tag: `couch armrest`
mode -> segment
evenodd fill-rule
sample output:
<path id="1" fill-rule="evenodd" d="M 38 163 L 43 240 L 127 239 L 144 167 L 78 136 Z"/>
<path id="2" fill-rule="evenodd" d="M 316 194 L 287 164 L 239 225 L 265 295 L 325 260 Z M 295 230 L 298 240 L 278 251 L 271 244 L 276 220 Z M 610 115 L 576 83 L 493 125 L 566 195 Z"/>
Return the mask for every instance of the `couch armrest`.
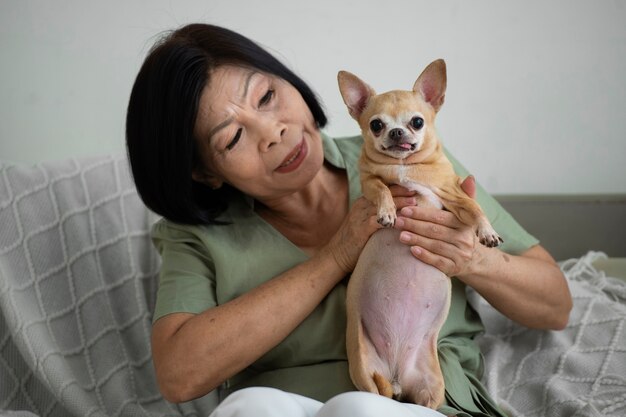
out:
<path id="1" fill-rule="evenodd" d="M 626 257 L 626 194 L 604 195 L 496 195 L 496 199 L 507 209 L 520 224 L 541 241 L 542 245 L 558 260 L 581 256 L 590 250 L 601 251 L 612 257 Z"/>

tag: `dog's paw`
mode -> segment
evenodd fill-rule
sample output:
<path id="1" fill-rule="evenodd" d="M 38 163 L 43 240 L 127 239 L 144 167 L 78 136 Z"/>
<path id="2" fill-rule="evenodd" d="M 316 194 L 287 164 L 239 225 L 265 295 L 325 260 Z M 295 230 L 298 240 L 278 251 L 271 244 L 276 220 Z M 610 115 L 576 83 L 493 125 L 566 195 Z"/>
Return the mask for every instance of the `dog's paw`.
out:
<path id="1" fill-rule="evenodd" d="M 481 244 L 487 247 L 498 247 L 504 241 L 502 239 L 488 222 L 487 222 L 480 225 L 477 230 L 477 235 Z"/>
<path id="2" fill-rule="evenodd" d="M 377 220 L 377 222 L 384 227 L 393 227 L 397 218 L 395 209 L 391 210 L 386 210 L 382 209 L 378 211 Z"/>
<path id="3" fill-rule="evenodd" d="M 491 235 L 480 237 L 479 238 L 480 243 L 487 247 L 493 248 L 494 247 L 498 247 L 502 242 L 503 244 L 503 240 L 500 236 L 496 234 L 497 235 Z"/>

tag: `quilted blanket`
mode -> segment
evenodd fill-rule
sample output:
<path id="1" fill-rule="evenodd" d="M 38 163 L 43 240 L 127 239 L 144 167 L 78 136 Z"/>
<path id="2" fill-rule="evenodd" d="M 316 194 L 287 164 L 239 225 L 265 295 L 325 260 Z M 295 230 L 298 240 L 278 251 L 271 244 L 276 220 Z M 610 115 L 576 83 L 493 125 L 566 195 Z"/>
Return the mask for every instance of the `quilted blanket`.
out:
<path id="1" fill-rule="evenodd" d="M 138 197 L 129 174 L 125 155 L 116 155 L 46 163 L 28 167 L 0 163 L 0 416 L 208 416 L 217 401 L 214 392 L 198 400 L 180 405 L 170 404 L 162 398 L 156 385 L 149 344 L 151 320 L 159 261 L 148 236 L 150 225 L 156 219 L 145 208 Z M 523 329 L 505 319 L 477 297 L 475 301 L 487 325 L 487 332 L 478 339 L 486 357 L 485 383 L 496 399 L 514 416 L 626 416 L 626 336 L 623 329 L 626 312 L 626 284 L 608 278 L 592 267 L 591 261 L 602 254 L 591 253 L 584 257 L 563 263 L 575 301 L 569 325 L 562 333 Z"/>
<path id="2" fill-rule="evenodd" d="M 0 415 L 81 416 L 207 416 L 215 403 L 214 395 L 180 406 L 171 405 L 162 398 L 156 385 L 149 344 L 151 321 L 159 262 L 148 235 L 151 223 L 155 220 L 139 199 L 133 184 L 124 154 L 48 163 L 28 167 L 0 164 Z"/>
<path id="3" fill-rule="evenodd" d="M 531 330 L 515 324 L 498 313 L 481 298 L 475 298 L 476 304 L 486 326 L 486 333 L 478 339 L 486 360 L 485 385 L 499 403 L 512 417 L 538 417 L 567 416 L 572 417 L 605 416 L 626 417 L 626 281 L 607 276 L 593 267 L 593 262 L 607 256 L 598 252 L 590 252 L 579 259 L 572 259 L 560 263 L 561 268 L 567 277 L 574 304 L 567 327 L 562 331 L 543 331 Z"/>

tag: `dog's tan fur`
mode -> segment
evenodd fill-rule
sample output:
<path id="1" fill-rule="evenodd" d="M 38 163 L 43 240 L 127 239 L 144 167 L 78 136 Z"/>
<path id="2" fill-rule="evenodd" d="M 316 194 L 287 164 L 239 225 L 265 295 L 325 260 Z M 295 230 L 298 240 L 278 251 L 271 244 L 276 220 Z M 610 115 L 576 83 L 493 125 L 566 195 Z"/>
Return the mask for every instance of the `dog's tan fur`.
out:
<path id="1" fill-rule="evenodd" d="M 347 346 L 351 377 L 359 389 L 414 402 L 433 408 L 443 403 L 444 387 L 436 349 L 437 335 L 447 316 L 450 300 L 450 281 L 443 273 L 419 262 L 405 251 L 398 250 L 397 231 L 381 234 L 384 230 L 373 235 L 363 252 L 349 283 L 347 302 L 348 325 L 347 332 Z M 363 195 L 377 206 L 379 223 L 388 227 L 396 222 L 396 207 L 388 186 L 392 184 L 400 184 L 419 193 L 418 205 L 443 207 L 456 215 L 461 222 L 474 227 L 481 243 L 489 247 L 497 246 L 502 241 L 490 224 L 479 205 L 461 189 L 460 180 L 444 153 L 434 127 L 435 116 L 444 102 L 446 83 L 446 69 L 443 59 L 430 64 L 417 79 L 411 91 L 396 90 L 377 95 L 372 88 L 352 74 L 343 71 L 338 74 L 340 90 L 351 115 L 360 125 L 365 140 L 359 163 Z M 413 331 L 405 324 L 394 325 L 392 316 L 382 325 L 380 315 L 403 315 L 407 313 L 421 321 L 418 327 L 425 333 L 408 342 L 402 333 Z M 390 307 L 375 294 L 379 291 L 397 295 L 387 301 L 408 304 L 399 308 Z M 391 125 L 381 133 L 371 127 L 372 120 L 387 120 Z M 423 287 L 409 291 L 409 298 L 395 287 L 409 288 L 416 285 Z M 424 120 L 420 129 L 411 124 L 415 116 Z M 391 127 L 401 135 L 392 140 Z M 371 311 L 371 304 L 384 311 Z"/>
<path id="2" fill-rule="evenodd" d="M 430 64 L 417 79 L 412 91 L 397 90 L 377 95 L 373 89 L 353 75 L 344 71 L 339 73 L 338 78 L 341 89 L 349 88 L 350 84 L 361 84 L 361 89 L 367 89 L 369 95 L 367 103 L 356 103 L 364 107 L 359 109 L 347 102 L 351 115 L 358 121 L 365 141 L 360 161 L 362 191 L 365 197 L 376 204 L 379 210 L 378 220 L 385 226 L 392 226 L 397 215 L 388 184 L 402 184 L 408 181 L 425 186 L 435 194 L 446 209 L 452 212 L 464 223 L 476 227 L 481 243 L 491 247 L 498 246 L 501 241 L 489 223 L 478 204 L 463 191 L 460 186 L 461 179 L 456 175 L 451 164 L 445 155 L 434 127 L 435 116 L 443 103 L 447 80 L 444 60 L 437 60 Z M 376 142 L 368 126 L 371 118 L 377 114 L 384 114 L 396 119 L 407 111 L 418 112 L 425 120 L 423 141 L 419 149 L 405 158 L 400 159 L 381 153 L 375 146 Z M 402 173 L 399 166 L 408 167 Z"/>

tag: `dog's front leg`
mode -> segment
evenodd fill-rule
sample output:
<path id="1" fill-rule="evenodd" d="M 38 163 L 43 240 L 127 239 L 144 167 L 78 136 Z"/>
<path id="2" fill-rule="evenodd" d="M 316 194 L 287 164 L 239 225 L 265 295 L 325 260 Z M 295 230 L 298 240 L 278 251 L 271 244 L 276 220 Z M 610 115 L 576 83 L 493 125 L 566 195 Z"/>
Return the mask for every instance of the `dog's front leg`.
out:
<path id="1" fill-rule="evenodd" d="M 363 195 L 377 206 L 377 219 L 378 223 L 385 227 L 391 227 L 395 224 L 396 216 L 396 207 L 389 189 L 381 179 L 381 178 L 372 174 L 361 175 L 361 183 Z"/>

